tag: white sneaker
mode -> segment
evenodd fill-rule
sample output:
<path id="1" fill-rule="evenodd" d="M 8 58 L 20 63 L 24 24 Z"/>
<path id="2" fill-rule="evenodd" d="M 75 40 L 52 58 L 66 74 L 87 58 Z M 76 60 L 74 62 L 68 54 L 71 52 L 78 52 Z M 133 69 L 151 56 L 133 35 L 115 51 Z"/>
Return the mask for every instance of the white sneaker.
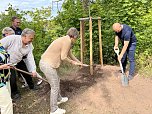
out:
<path id="1" fill-rule="evenodd" d="M 42 80 L 38 80 L 37 85 L 40 85 L 42 82 Z"/>
<path id="2" fill-rule="evenodd" d="M 62 97 L 62 99 L 58 102 L 57 103 L 58 105 L 62 103 L 64 103 L 68 101 L 68 97 Z"/>
<path id="3" fill-rule="evenodd" d="M 29 84 L 25 83 L 21 86 L 21 88 L 25 88 L 29 86 L 27 85 Z"/>
<path id="4" fill-rule="evenodd" d="M 50 114 L 63 114 L 67 111 L 66 110 L 58 108 L 55 112 L 51 112 Z"/>

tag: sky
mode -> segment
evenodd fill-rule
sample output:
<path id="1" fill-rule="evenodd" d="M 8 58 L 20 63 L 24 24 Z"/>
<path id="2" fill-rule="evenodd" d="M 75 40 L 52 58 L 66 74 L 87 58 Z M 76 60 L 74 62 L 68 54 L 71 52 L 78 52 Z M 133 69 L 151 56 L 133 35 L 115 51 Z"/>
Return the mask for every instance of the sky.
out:
<path id="1" fill-rule="evenodd" d="M 7 10 L 9 2 L 12 6 L 12 7 L 16 9 L 17 8 L 20 10 L 24 10 L 22 11 L 28 10 L 32 10 L 34 8 L 38 8 L 40 9 L 42 7 L 47 7 L 51 5 L 52 9 L 52 16 L 56 16 L 57 14 L 58 9 L 60 10 L 63 2 L 65 1 L 63 0 L 0 0 L 0 12 L 5 12 L 5 10 Z M 57 7 L 58 5 L 58 8 Z"/>

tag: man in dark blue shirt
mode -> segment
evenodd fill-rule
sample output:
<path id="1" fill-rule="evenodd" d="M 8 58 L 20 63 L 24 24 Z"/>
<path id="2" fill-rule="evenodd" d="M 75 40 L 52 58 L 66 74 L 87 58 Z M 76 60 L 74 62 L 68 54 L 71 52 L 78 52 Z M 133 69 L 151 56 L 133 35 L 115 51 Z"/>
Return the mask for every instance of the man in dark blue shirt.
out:
<path id="1" fill-rule="evenodd" d="M 129 71 L 128 80 L 132 80 L 133 78 L 134 73 L 135 69 L 135 52 L 137 40 L 133 31 L 132 28 L 127 25 L 118 23 L 114 23 L 113 26 L 113 30 L 114 30 L 116 34 L 115 38 L 115 42 L 114 49 L 118 49 L 118 45 L 119 41 L 120 40 L 123 46 L 123 47 L 119 56 L 118 57 L 118 61 L 121 61 L 122 63 L 123 68 L 124 72 L 126 71 L 127 59 L 127 55 L 130 63 L 130 67 Z"/>
<path id="2" fill-rule="evenodd" d="M 13 18 L 12 16 L 12 24 L 11 28 L 14 30 L 16 35 L 21 35 L 22 31 L 23 30 L 19 27 L 21 23 L 19 18 L 14 16 Z"/>

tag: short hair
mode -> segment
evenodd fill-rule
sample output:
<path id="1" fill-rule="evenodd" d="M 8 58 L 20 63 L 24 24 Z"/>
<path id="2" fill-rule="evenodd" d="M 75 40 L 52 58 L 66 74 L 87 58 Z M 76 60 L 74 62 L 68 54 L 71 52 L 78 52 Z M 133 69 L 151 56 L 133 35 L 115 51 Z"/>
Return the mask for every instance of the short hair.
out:
<path id="1" fill-rule="evenodd" d="M 13 16 L 11 20 L 12 21 L 14 21 L 16 19 L 20 19 L 16 16 Z"/>
<path id="2" fill-rule="evenodd" d="M 21 36 L 26 36 L 27 34 L 31 34 L 35 35 L 35 31 L 31 29 L 27 28 L 25 28 L 22 32 Z"/>
<path id="3" fill-rule="evenodd" d="M 13 35 L 14 33 L 15 35 L 15 31 L 11 28 L 9 27 L 5 27 L 2 31 L 2 34 L 4 34 L 8 33 Z"/>
<path id="4" fill-rule="evenodd" d="M 67 35 L 68 35 L 73 38 L 78 38 L 79 37 L 79 33 L 77 29 L 73 27 L 72 27 L 67 31 Z"/>

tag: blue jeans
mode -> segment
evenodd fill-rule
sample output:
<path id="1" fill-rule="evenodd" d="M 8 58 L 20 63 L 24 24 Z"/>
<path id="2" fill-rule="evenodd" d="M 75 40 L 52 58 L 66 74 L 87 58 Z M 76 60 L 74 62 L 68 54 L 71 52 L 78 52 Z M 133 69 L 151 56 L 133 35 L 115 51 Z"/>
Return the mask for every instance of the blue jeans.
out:
<path id="1" fill-rule="evenodd" d="M 130 63 L 129 74 L 129 75 L 133 76 L 135 69 L 135 53 L 136 47 L 136 43 L 129 45 L 128 49 L 127 49 L 122 58 L 122 60 L 121 60 L 124 72 L 126 71 L 127 59 L 127 55 Z"/>

